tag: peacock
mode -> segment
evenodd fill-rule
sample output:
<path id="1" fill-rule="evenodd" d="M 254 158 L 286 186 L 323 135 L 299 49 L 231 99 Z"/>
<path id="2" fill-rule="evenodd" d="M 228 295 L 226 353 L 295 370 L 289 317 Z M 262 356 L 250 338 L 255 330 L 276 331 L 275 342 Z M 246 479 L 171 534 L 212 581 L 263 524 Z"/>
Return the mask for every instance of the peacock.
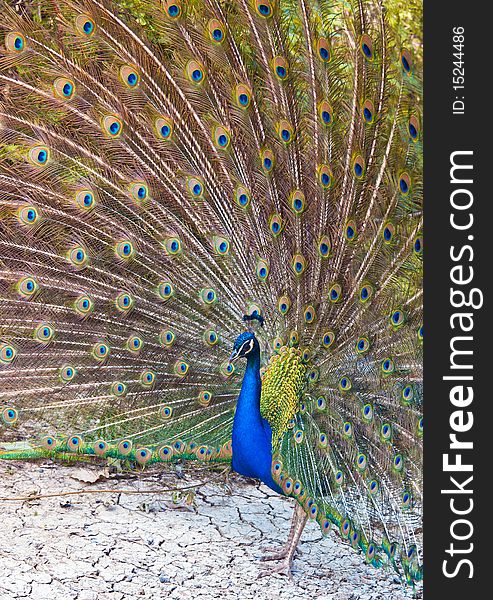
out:
<path id="1" fill-rule="evenodd" d="M 422 579 L 421 532 L 422 496 L 422 157 L 420 45 L 382 0 L 40 0 L 18 12 L 2 1 L 0 72 L 0 459 L 25 459 L 91 455 L 122 460 L 132 466 L 190 460 L 231 464 L 233 470 L 293 499 L 294 511 L 289 538 L 281 550 L 265 557 L 275 572 L 289 574 L 304 524 L 314 520 L 325 535 L 333 528 L 370 564 L 390 567 L 410 585 Z"/>

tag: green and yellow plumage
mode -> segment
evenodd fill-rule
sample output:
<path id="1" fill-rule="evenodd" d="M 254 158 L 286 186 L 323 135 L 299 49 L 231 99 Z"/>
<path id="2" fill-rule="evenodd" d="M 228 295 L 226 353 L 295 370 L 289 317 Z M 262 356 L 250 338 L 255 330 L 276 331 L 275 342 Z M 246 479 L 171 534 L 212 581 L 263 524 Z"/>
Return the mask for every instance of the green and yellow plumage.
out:
<path id="1" fill-rule="evenodd" d="M 397 30 L 394 4 L 370 0 L 216 0 L 163 2 L 140 0 L 127 9 L 117 0 L 38 0 L 34 14 L 19 15 L 2 3 L 0 70 L 0 458 L 58 457 L 67 453 L 115 456 L 143 464 L 181 458 L 230 461 L 232 428 L 243 368 L 227 361 L 234 342 L 243 327 L 241 316 L 263 315 L 264 327 L 257 330 L 263 368 L 261 411 L 272 430 L 273 477 L 286 494 L 294 496 L 325 533 L 332 524 L 374 564 L 390 563 L 410 581 L 420 580 L 419 533 L 421 517 L 422 367 L 422 158 L 420 50 L 406 28 Z"/>

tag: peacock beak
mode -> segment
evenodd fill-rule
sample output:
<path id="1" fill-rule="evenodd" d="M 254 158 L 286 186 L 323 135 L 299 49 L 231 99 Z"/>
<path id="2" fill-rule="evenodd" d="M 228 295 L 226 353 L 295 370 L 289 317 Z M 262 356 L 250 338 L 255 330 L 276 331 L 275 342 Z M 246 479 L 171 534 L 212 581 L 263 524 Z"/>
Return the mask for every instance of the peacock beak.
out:
<path id="1" fill-rule="evenodd" d="M 229 363 L 233 364 L 239 357 L 239 351 L 236 349 L 234 349 L 229 358 Z"/>

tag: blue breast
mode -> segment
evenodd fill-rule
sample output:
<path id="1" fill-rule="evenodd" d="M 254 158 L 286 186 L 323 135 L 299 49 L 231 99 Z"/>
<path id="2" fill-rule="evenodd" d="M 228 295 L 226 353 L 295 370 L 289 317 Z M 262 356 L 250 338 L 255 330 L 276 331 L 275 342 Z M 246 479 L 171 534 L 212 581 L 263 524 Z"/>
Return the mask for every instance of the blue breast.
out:
<path id="1" fill-rule="evenodd" d="M 268 422 L 260 415 L 260 397 L 261 391 L 260 360 L 253 356 L 248 361 L 237 405 L 234 421 L 232 439 L 232 466 L 235 471 L 245 476 L 259 479 L 274 491 L 283 494 L 282 490 L 273 479 L 271 474 L 272 454 L 272 432 Z"/>

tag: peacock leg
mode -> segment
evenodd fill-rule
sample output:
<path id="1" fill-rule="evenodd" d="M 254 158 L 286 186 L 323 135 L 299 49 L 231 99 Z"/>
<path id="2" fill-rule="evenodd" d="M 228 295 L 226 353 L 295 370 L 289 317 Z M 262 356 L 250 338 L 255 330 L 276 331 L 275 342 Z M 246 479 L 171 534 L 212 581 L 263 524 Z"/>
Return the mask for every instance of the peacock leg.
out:
<path id="1" fill-rule="evenodd" d="M 290 578 L 292 577 L 291 570 L 293 560 L 299 541 L 307 520 L 307 516 L 303 508 L 298 504 L 296 504 L 293 515 L 290 532 L 287 542 L 282 551 L 268 557 L 263 557 L 262 560 L 281 560 L 280 564 L 271 567 L 260 573 L 260 577 L 276 573 L 284 574 Z"/>
<path id="2" fill-rule="evenodd" d="M 266 549 L 266 554 L 261 557 L 261 561 L 270 561 L 279 560 L 283 558 L 287 555 L 291 542 L 294 536 L 298 520 L 298 514 L 297 509 L 299 505 L 296 503 L 291 520 L 289 534 L 287 540 L 281 550 L 275 547 L 271 547 Z"/>

